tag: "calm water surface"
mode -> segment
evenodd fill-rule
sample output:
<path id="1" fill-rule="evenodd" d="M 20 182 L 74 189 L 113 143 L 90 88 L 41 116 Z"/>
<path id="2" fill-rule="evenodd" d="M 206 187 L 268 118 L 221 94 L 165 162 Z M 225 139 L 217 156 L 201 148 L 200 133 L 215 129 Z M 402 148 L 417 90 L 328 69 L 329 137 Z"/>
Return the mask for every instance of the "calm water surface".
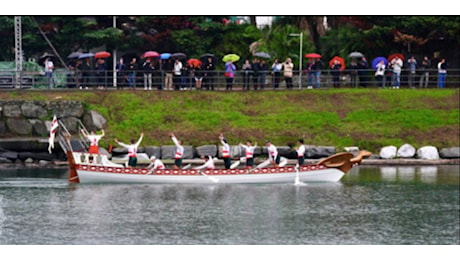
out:
<path id="1" fill-rule="evenodd" d="M 16 170 L 0 169 L 0 245 L 63 244 L 94 245 L 109 244 L 172 245 L 204 245 L 209 244 L 228 245 L 267 245 L 278 244 L 282 245 L 397 244 L 460 244 L 459 189 L 459 166 L 415 167 L 360 167 L 354 169 L 337 184 L 310 184 L 299 186 L 293 184 L 247 185 L 74 185 L 66 183 L 67 169 L 42 169 Z"/>

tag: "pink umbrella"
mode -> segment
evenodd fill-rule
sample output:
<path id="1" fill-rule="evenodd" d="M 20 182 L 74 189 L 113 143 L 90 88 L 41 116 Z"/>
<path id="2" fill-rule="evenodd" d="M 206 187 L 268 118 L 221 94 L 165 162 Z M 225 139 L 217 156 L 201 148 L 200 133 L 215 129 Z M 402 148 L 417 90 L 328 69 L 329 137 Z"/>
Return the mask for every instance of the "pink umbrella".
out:
<path id="1" fill-rule="evenodd" d="M 160 57 L 160 54 L 158 52 L 154 51 L 147 51 L 140 57 L 143 58 L 147 58 Z"/>
<path id="2" fill-rule="evenodd" d="M 319 54 L 315 53 L 309 53 L 304 55 L 306 56 L 304 57 L 309 58 L 319 58 L 323 57 Z"/>

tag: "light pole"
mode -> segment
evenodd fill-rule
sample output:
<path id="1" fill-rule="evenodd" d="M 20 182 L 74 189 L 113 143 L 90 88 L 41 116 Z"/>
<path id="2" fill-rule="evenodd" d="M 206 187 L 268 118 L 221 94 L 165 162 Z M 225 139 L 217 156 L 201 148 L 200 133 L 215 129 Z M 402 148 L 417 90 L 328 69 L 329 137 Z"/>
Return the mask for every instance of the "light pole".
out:
<path id="1" fill-rule="evenodd" d="M 302 85 L 302 59 L 303 61 L 302 52 L 303 34 L 303 32 L 299 32 L 301 33 L 292 33 L 288 35 L 291 36 L 298 36 L 300 38 L 299 49 L 299 89 L 301 89 Z"/>

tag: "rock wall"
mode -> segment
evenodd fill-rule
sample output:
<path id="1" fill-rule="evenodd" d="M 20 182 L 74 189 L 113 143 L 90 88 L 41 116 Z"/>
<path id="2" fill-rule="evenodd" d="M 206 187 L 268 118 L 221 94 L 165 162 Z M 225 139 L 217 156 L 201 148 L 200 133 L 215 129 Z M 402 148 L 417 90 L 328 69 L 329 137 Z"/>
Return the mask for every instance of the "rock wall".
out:
<path id="1" fill-rule="evenodd" d="M 79 101 L 36 101 L 14 100 L 0 100 L 0 138 L 17 137 L 47 137 L 49 134 L 49 127 L 54 115 L 63 122 L 71 133 L 78 131 L 78 124 L 79 120 L 90 130 L 96 130 L 104 127 L 106 120 L 94 111 L 86 111 L 84 103 Z"/>

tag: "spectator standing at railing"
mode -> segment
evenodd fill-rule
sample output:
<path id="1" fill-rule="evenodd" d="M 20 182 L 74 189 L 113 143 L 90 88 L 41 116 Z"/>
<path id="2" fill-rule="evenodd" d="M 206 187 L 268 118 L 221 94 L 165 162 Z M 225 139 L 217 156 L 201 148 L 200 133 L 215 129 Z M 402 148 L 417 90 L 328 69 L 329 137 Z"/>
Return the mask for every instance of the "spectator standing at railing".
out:
<path id="1" fill-rule="evenodd" d="M 260 88 L 262 91 L 265 87 L 266 83 L 266 76 L 268 72 L 268 67 L 265 60 L 262 59 L 260 62 L 259 66 L 259 76 Z"/>
<path id="2" fill-rule="evenodd" d="M 446 83 L 447 71 L 447 66 L 446 62 L 444 58 L 442 58 L 440 62 L 439 62 L 437 66 L 438 70 L 438 88 L 444 88 Z"/>
<path id="3" fill-rule="evenodd" d="M 80 69 L 82 73 L 82 84 L 80 87 L 81 90 L 84 87 L 86 90 L 90 84 L 91 80 L 91 73 L 92 69 L 91 64 L 91 60 L 88 56 L 81 64 Z"/>
<path id="4" fill-rule="evenodd" d="M 392 82 L 393 89 L 399 89 L 400 87 L 400 79 L 401 69 L 403 66 L 403 61 L 398 57 L 395 58 L 391 60 L 391 65 L 393 69 Z"/>
<path id="5" fill-rule="evenodd" d="M 97 81 L 97 89 L 104 89 L 105 87 L 106 69 L 105 59 L 98 59 L 95 66 Z"/>
<path id="6" fill-rule="evenodd" d="M 182 67 L 183 67 L 182 63 L 179 59 L 175 59 L 173 67 L 173 78 L 174 90 L 180 90 L 182 85 Z"/>
<path id="7" fill-rule="evenodd" d="M 47 57 L 44 62 L 45 74 L 46 78 L 47 76 L 48 89 L 56 87 L 55 86 L 54 76 L 53 74 L 54 68 L 54 64 L 50 57 Z"/>
<path id="8" fill-rule="evenodd" d="M 204 77 L 204 84 L 207 90 L 214 90 L 214 86 L 215 68 L 215 64 L 214 66 L 213 58 L 209 57 L 208 57 L 207 61 L 205 64 L 204 68 L 205 72 Z"/>
<path id="9" fill-rule="evenodd" d="M 360 86 L 365 88 L 367 85 L 368 77 L 367 77 L 369 65 L 366 58 L 364 57 L 362 57 L 360 61 L 359 61 L 357 65 L 358 67 L 359 85 Z"/>
<path id="10" fill-rule="evenodd" d="M 202 87 L 203 78 L 204 74 L 202 69 L 201 66 L 202 66 L 201 64 L 197 64 L 194 71 L 194 77 L 196 89 L 201 89 Z"/>
<path id="11" fill-rule="evenodd" d="M 259 76 L 260 64 L 258 59 L 256 58 L 254 58 L 251 67 L 252 72 L 253 86 L 254 90 L 257 90 L 259 85 Z"/>
<path id="12" fill-rule="evenodd" d="M 151 90 L 152 88 L 152 79 L 153 73 L 155 69 L 153 62 L 149 59 L 146 59 L 143 64 L 142 66 L 144 81 L 144 90 Z"/>
<path id="13" fill-rule="evenodd" d="M 116 64 L 117 80 L 117 89 L 121 89 L 122 90 L 125 85 L 127 81 L 126 68 L 126 64 L 125 66 L 123 58 L 120 58 L 118 63 Z"/>
<path id="14" fill-rule="evenodd" d="M 225 70 L 224 75 L 226 79 L 226 90 L 232 90 L 233 83 L 235 71 L 236 71 L 236 68 L 232 61 L 228 61 L 225 65 Z"/>
<path id="15" fill-rule="evenodd" d="M 283 64 L 283 74 L 285 81 L 287 90 L 288 89 L 292 89 L 293 87 L 292 81 L 294 65 L 292 62 L 291 58 L 287 58 L 285 62 Z M 298 87 L 301 88 L 301 86 Z"/>
<path id="16" fill-rule="evenodd" d="M 420 88 L 427 88 L 429 81 L 429 70 L 431 66 L 431 62 L 429 58 L 426 55 L 423 59 L 419 68 L 420 76 L 420 80 L 419 84 Z"/>
<path id="17" fill-rule="evenodd" d="M 407 61 L 409 68 L 408 83 L 410 88 L 415 88 L 415 80 L 416 74 L 417 62 L 414 56 L 410 56 L 412 57 Z"/>
<path id="18" fill-rule="evenodd" d="M 251 69 L 251 65 L 248 59 L 247 59 L 243 65 L 242 67 L 243 73 L 243 90 L 249 90 L 249 84 Z"/>
<path id="19" fill-rule="evenodd" d="M 308 63 L 306 65 L 305 72 L 306 70 L 307 80 L 307 89 L 312 89 L 313 87 L 313 81 L 315 76 L 314 73 L 314 63 L 312 59 L 310 58 Z"/>
<path id="20" fill-rule="evenodd" d="M 333 87 L 337 88 L 339 87 L 340 79 L 340 71 L 341 65 L 339 61 L 337 60 L 335 60 L 332 65 L 331 68 L 331 72 L 333 79 Z"/>
<path id="21" fill-rule="evenodd" d="M 274 63 L 272 65 L 272 69 L 273 77 L 272 81 L 273 89 L 277 89 L 279 88 L 279 84 L 281 80 L 281 71 L 283 67 L 282 63 L 280 63 L 278 59 L 275 59 Z"/>
<path id="22" fill-rule="evenodd" d="M 358 71 L 358 65 L 355 59 L 352 59 L 352 60 L 349 66 L 348 67 L 349 72 L 350 76 L 351 83 L 351 87 L 358 87 L 357 77 Z"/>
<path id="23" fill-rule="evenodd" d="M 323 64 L 320 58 L 317 58 L 315 62 L 313 67 L 314 71 L 315 84 L 315 88 L 320 88 L 321 82 L 321 75 Z"/>
<path id="24" fill-rule="evenodd" d="M 133 89 L 131 90 L 135 90 L 136 84 L 136 74 L 138 69 L 137 58 L 135 57 L 134 56 L 128 66 L 128 77 L 129 87 Z"/>
<path id="25" fill-rule="evenodd" d="M 165 73 L 165 79 L 164 84 L 165 90 L 172 90 L 173 88 L 173 67 L 174 69 L 173 62 L 169 59 L 165 60 L 164 60 L 163 64 Z"/>
<path id="26" fill-rule="evenodd" d="M 385 68 L 386 66 L 384 60 L 381 60 L 376 66 L 375 76 L 377 81 L 377 85 L 379 88 L 383 87 L 383 81 L 385 74 Z"/>

